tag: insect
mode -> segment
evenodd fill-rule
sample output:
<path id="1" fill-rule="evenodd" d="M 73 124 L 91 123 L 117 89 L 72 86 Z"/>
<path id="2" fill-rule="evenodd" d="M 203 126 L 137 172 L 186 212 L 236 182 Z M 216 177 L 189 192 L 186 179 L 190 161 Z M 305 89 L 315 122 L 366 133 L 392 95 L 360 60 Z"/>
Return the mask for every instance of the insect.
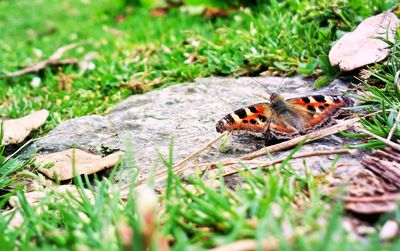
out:
<path id="1" fill-rule="evenodd" d="M 342 113 L 342 108 L 353 106 L 353 101 L 349 98 L 344 96 L 334 95 L 315 95 L 289 99 L 285 100 L 283 97 L 275 93 L 270 93 L 270 103 L 260 103 L 241 108 L 225 116 L 217 122 L 216 127 L 217 132 L 232 131 L 238 131 L 251 132 L 264 135 L 267 141 L 271 137 L 279 140 L 290 139 L 327 126 L 331 125 L 336 117 Z"/>

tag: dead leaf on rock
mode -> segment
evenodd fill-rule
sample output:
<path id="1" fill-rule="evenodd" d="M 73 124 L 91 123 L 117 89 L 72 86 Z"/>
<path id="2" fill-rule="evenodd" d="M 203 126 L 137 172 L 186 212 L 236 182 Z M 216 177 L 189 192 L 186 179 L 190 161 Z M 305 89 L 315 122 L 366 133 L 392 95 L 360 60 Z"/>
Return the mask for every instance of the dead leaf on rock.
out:
<path id="1" fill-rule="evenodd" d="M 31 131 L 39 128 L 45 123 L 49 115 L 49 111 L 45 110 L 39 110 L 41 111 L 36 111 L 24 117 L 18 119 L 14 119 L 8 120 L 3 121 L 3 135 L 2 144 L 4 145 L 17 144 L 23 142 L 28 135 L 29 135 Z"/>
<path id="2" fill-rule="evenodd" d="M 386 39 L 394 43 L 394 37 L 398 23 L 398 19 L 394 13 L 386 12 L 368 18 L 359 24 L 355 30 L 346 34 L 338 40 L 329 53 L 329 59 L 332 66 L 339 66 L 342 71 L 350 71 L 366 65 L 381 61 L 389 55 L 389 45 L 380 39 L 378 38 Z"/>
<path id="3" fill-rule="evenodd" d="M 90 154 L 78 149 L 70 149 L 65 151 L 42 155 L 36 155 L 36 163 L 40 163 L 42 165 L 38 170 L 49 178 L 54 179 L 58 179 L 62 181 L 70 179 L 77 175 L 86 174 L 92 174 L 100 171 L 105 169 L 113 167 L 124 153 L 120 151 L 116 152 L 105 157 L 102 157 L 98 155 Z M 54 166 L 47 168 L 41 167 L 44 165 L 51 165 L 54 164 Z"/>

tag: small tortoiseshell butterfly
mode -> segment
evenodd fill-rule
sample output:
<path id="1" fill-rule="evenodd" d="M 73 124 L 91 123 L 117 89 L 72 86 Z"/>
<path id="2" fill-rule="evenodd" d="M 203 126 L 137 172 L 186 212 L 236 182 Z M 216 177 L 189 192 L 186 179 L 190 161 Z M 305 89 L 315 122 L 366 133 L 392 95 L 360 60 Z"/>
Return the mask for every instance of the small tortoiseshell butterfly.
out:
<path id="1" fill-rule="evenodd" d="M 281 96 L 275 93 L 271 93 L 270 99 L 270 103 L 259 103 L 239 109 L 227 115 L 217 122 L 216 126 L 217 132 L 232 131 L 242 131 L 263 134 L 267 140 L 271 136 L 276 139 L 290 139 L 327 126 L 331 125 L 336 117 L 343 112 L 342 108 L 353 106 L 353 101 L 349 98 L 344 96 L 332 95 L 317 95 L 295 98 L 286 100 Z"/>

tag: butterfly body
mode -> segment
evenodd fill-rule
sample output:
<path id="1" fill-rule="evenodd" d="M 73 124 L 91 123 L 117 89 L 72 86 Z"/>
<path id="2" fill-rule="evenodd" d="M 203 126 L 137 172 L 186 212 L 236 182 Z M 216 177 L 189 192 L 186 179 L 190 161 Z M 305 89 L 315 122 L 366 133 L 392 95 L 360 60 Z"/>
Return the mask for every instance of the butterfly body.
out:
<path id="1" fill-rule="evenodd" d="M 318 95 L 295 98 L 286 100 L 281 96 L 273 92 L 270 97 L 270 103 L 259 103 L 239 109 L 223 117 L 216 125 L 217 132 L 232 131 L 242 131 L 251 133 L 262 134 L 268 138 L 271 136 L 277 139 L 289 139 L 327 126 L 333 123 L 335 118 L 343 112 L 342 108 L 352 106 L 354 102 L 347 97 L 335 95 Z"/>

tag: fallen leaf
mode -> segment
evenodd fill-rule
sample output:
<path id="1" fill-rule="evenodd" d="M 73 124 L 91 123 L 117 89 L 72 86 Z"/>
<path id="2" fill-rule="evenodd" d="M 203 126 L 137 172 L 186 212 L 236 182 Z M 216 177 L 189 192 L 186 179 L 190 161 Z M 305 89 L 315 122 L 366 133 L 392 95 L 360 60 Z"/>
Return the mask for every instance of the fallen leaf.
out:
<path id="1" fill-rule="evenodd" d="M 150 16 L 153 17 L 157 17 L 166 16 L 168 14 L 169 8 L 167 7 L 159 7 L 155 8 L 151 11 Z"/>
<path id="2" fill-rule="evenodd" d="M 14 77 L 23 75 L 31 73 L 38 72 L 44 69 L 49 66 L 58 66 L 70 64 L 79 64 L 79 61 L 73 58 L 69 58 L 64 60 L 61 60 L 61 58 L 65 52 L 66 52 L 74 48 L 78 45 L 78 43 L 74 43 L 59 48 L 47 59 L 39 62 L 33 65 L 27 67 L 21 70 L 15 72 L 9 73 L 1 77 Z"/>
<path id="3" fill-rule="evenodd" d="M 380 39 L 378 38 L 386 39 L 394 43 L 394 37 L 398 23 L 398 19 L 394 13 L 386 12 L 375 16 L 370 17 L 361 22 L 354 31 L 346 34 L 338 40 L 329 52 L 329 59 L 332 66 L 338 65 L 342 71 L 350 71 L 369 64 L 378 62 L 386 58 L 390 54 L 389 45 Z"/>
<path id="4" fill-rule="evenodd" d="M 41 111 L 36 111 L 24 117 L 18 119 L 14 119 L 8 120 L 3 121 L 3 135 L 2 144 L 4 145 L 17 144 L 23 142 L 33 129 L 34 130 L 40 128 L 46 121 L 49 115 L 49 111 L 45 110 L 39 110 Z"/>
<path id="5" fill-rule="evenodd" d="M 65 151 L 42 155 L 35 155 L 36 163 L 40 163 L 41 165 L 38 170 L 46 176 L 51 179 L 68 180 L 72 178 L 77 175 L 86 174 L 92 174 L 100 171 L 105 169 L 113 167 L 124 153 L 120 151 L 116 152 L 105 157 L 102 157 L 98 155 L 90 154 L 78 149 L 70 149 Z M 49 168 L 44 168 L 43 165 L 51 165 L 53 164 L 55 165 Z"/>
<path id="6" fill-rule="evenodd" d="M 229 15 L 227 11 L 223 9 L 219 8 L 211 7 L 207 7 L 204 13 L 204 17 L 207 18 L 213 19 L 219 17 L 223 18 L 227 18 Z"/>

